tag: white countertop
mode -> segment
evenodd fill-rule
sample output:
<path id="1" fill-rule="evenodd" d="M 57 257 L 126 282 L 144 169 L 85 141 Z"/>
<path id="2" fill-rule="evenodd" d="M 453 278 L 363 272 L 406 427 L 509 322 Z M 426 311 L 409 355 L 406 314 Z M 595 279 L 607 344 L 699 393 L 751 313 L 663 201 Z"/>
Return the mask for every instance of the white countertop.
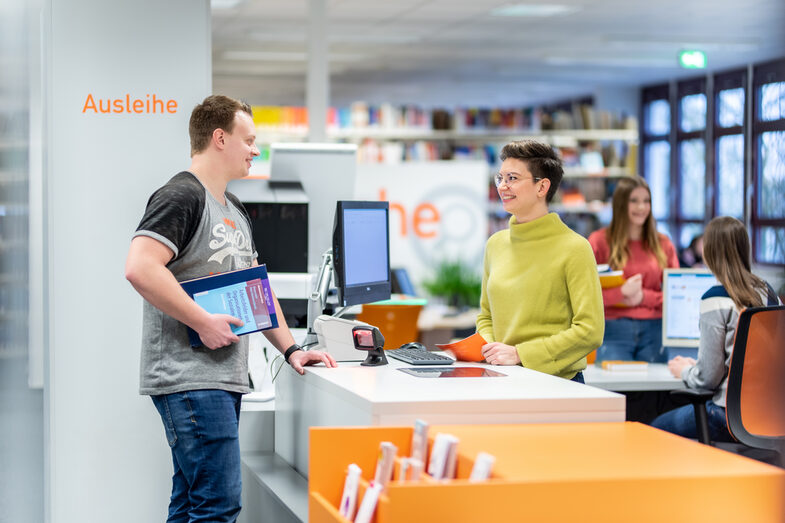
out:
<path id="1" fill-rule="evenodd" d="M 575 408 L 569 406 L 576 398 L 582 400 L 584 408 L 604 410 L 615 408 L 622 399 L 617 394 L 548 375 L 517 366 L 497 366 L 475 363 L 455 362 L 452 367 L 484 367 L 506 375 L 502 377 L 438 378 L 415 377 L 397 370 L 402 367 L 415 367 L 388 357 L 389 365 L 376 367 L 363 367 L 354 362 L 341 363 L 338 368 L 308 367 L 304 379 L 308 383 L 372 413 L 388 413 L 412 410 L 421 411 L 425 406 L 438 407 L 440 412 L 462 411 L 472 407 L 480 408 L 486 413 L 509 412 L 512 405 L 519 405 L 523 402 L 530 403 L 526 410 L 535 411 L 560 410 L 559 404 L 563 403 L 565 408 Z"/>

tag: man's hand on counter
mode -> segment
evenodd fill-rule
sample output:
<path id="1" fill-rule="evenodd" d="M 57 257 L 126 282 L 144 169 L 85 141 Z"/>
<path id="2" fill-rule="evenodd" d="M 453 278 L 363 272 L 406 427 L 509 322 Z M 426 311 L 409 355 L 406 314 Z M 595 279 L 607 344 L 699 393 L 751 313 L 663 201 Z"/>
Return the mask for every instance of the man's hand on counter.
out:
<path id="1" fill-rule="evenodd" d="M 326 367 L 331 368 L 337 367 L 337 364 L 334 358 L 330 354 L 316 350 L 307 351 L 299 350 L 290 354 L 289 362 L 293 369 L 300 374 L 304 374 L 304 366 L 314 365 L 320 363 L 324 363 Z"/>

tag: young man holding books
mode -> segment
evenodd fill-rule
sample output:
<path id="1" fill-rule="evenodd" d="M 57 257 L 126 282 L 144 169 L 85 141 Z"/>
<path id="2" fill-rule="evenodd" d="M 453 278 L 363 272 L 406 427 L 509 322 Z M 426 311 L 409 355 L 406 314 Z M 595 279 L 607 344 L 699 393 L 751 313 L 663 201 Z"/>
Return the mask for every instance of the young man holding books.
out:
<path id="1" fill-rule="evenodd" d="M 177 174 L 151 196 L 144 216 L 133 237 L 126 264 L 126 277 L 144 298 L 140 393 L 150 395 L 163 421 L 174 464 L 173 484 L 168 522 L 231 522 L 236 520 L 241 504 L 241 471 L 238 432 L 241 395 L 250 391 L 248 380 L 248 339 L 236 336 L 230 328 L 243 322 L 229 315 L 207 313 L 187 295 L 178 282 L 257 265 L 249 218 L 238 199 L 226 191 L 227 182 L 247 176 L 254 157 L 260 155 L 255 144 L 255 128 L 248 105 L 224 96 L 210 96 L 192 111 L 189 127 L 192 162 L 189 170 Z M 278 349 L 297 372 L 303 374 L 303 366 L 321 362 L 332 368 L 337 364 L 328 353 L 302 350 L 294 341 L 274 295 L 272 296 L 280 327 L 263 332 L 267 339 Z M 186 327 L 197 332 L 204 346 L 191 348 Z"/>
<path id="2" fill-rule="evenodd" d="M 483 356 L 488 363 L 496 365 L 520 365 L 542 372 L 583 383 L 582 370 L 586 368 L 588 354 L 601 344 L 603 336 L 603 302 L 594 258 L 589 242 L 565 226 L 556 213 L 549 213 L 548 205 L 559 186 L 563 173 L 561 160 L 550 145 L 531 141 L 507 143 L 499 156 L 503 163 L 495 181 L 504 209 L 511 214 L 509 228 L 492 235 L 486 243 L 481 299 L 481 311 L 477 319 L 477 331 L 487 343 L 482 347 Z"/>

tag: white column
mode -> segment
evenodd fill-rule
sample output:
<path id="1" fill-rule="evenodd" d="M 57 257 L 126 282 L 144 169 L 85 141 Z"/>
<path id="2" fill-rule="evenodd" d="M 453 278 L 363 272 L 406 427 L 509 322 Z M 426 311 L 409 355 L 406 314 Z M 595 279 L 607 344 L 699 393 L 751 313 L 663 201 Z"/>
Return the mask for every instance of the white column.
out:
<path id="1" fill-rule="evenodd" d="M 329 103 L 329 61 L 327 34 L 328 30 L 328 24 L 326 0 L 309 0 L 308 61 L 306 95 L 306 103 L 308 111 L 309 141 L 314 142 L 324 142 L 326 138 L 326 126 L 327 110 Z"/>
<path id="2" fill-rule="evenodd" d="M 45 348 L 46 373 L 44 377 L 47 521 L 58 523 L 85 522 L 139 523 L 165 520 L 171 485 L 172 463 L 162 424 L 149 398 L 138 395 L 142 300 L 124 278 L 124 263 L 132 236 L 151 192 L 190 164 L 188 122 L 192 108 L 211 92 L 209 0 L 136 0 L 45 0 L 44 105 L 44 209 L 47 232 L 44 249 L 46 278 L 45 303 L 48 312 Z M 111 112 L 100 112 L 107 100 L 112 100 Z M 100 110 L 90 108 L 90 96 Z"/>

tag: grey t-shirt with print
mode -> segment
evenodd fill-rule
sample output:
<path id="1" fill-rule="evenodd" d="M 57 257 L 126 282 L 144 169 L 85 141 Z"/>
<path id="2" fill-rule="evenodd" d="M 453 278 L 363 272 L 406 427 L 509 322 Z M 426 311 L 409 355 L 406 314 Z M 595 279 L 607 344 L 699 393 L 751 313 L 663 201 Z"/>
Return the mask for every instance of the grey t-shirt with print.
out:
<path id="1" fill-rule="evenodd" d="M 234 195 L 225 192 L 226 206 L 217 201 L 193 174 L 184 171 L 176 175 L 150 197 L 145 213 L 134 235 L 152 237 L 173 250 L 174 256 L 167 267 L 179 281 L 250 267 L 257 256 L 251 233 L 250 221 L 244 207 Z M 153 306 L 145 300 L 143 312 L 143 327 L 140 374 L 140 393 L 150 395 L 166 394 L 199 389 L 217 389 L 243 393 L 250 392 L 248 380 L 248 338 L 243 335 L 238 343 L 214 350 L 203 347 L 192 348 L 189 343 L 186 326 Z"/>

